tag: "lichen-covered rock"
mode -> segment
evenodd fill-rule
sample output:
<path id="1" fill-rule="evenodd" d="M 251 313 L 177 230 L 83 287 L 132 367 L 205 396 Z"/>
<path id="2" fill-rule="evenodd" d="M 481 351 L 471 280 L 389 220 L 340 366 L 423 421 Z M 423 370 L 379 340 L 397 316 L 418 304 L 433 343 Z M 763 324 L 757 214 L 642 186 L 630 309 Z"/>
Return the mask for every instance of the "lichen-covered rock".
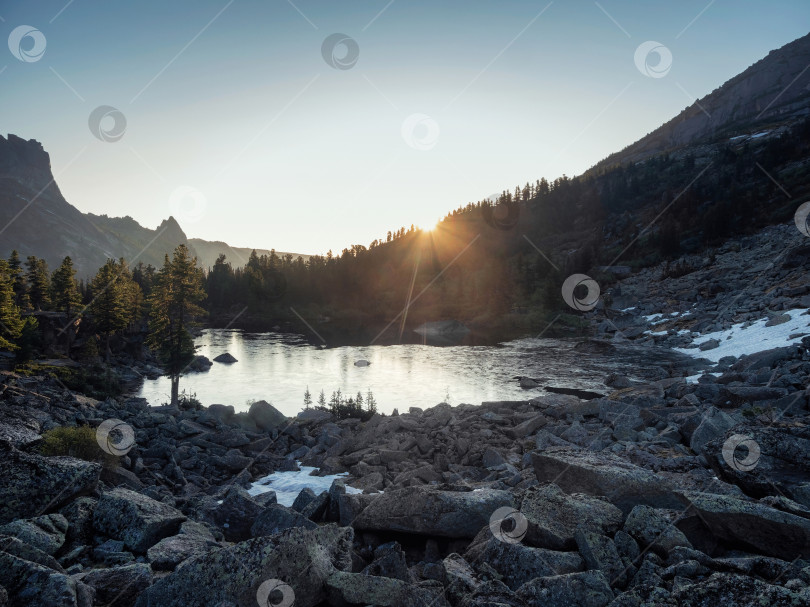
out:
<path id="1" fill-rule="evenodd" d="M 380 576 L 410 582 L 411 578 L 404 553 L 400 545 L 396 542 L 390 542 L 377 547 L 374 551 L 374 561 L 362 570 L 363 575 Z"/>
<path id="2" fill-rule="evenodd" d="M 175 534 L 186 517 L 179 511 L 168 505 L 131 490 L 116 488 L 102 495 L 94 511 L 93 522 L 95 528 L 113 538 L 123 541 L 127 547 L 136 552 L 144 552 L 163 538 Z"/>
<path id="3" fill-rule="evenodd" d="M 520 512 L 527 519 L 528 527 L 526 542 L 532 545 L 557 550 L 570 550 L 575 548 L 574 534 L 579 525 L 589 530 L 606 534 L 613 534 L 622 524 L 622 511 L 605 500 L 593 496 L 578 494 L 572 496 L 565 493 L 554 483 L 538 487 L 533 487 L 526 491 L 521 503 Z"/>
<path id="4" fill-rule="evenodd" d="M 612 539 L 601 534 L 579 529 L 575 535 L 578 550 L 588 570 L 599 570 L 603 572 L 612 587 L 623 587 L 627 584 L 628 571 L 621 558 Z"/>
<path id="5" fill-rule="evenodd" d="M 256 607 L 258 589 L 267 580 L 281 580 L 294 590 L 296 607 L 312 607 L 326 600 L 325 581 L 335 571 L 350 571 L 353 536 L 352 528 L 342 528 L 335 525 L 328 525 L 312 530 L 297 527 L 272 536 L 264 536 L 211 552 L 185 563 L 172 573 L 156 582 L 140 595 L 136 607 L 188 607 L 192 605 L 210 605 L 227 604 L 242 607 Z"/>
<path id="6" fill-rule="evenodd" d="M 543 576 L 551 576 L 581 571 L 584 567 L 582 558 L 575 552 L 562 552 L 528 546 L 495 537 L 488 526 L 482 529 L 464 555 L 468 563 L 486 563 L 503 576 L 503 580 L 511 589 L 515 590 L 525 583 L 536 577 Z"/>
<path id="7" fill-rule="evenodd" d="M 604 452 L 595 453 L 585 450 L 558 447 L 541 452 L 536 451 L 531 454 L 532 462 L 537 478 L 540 482 L 553 482 L 567 493 L 579 492 L 596 496 L 604 496 L 627 515 L 635 505 L 642 504 L 660 508 L 682 508 L 687 504 L 683 497 L 666 484 L 659 476 L 648 470 L 635 465 L 613 454 Z"/>
<path id="8" fill-rule="evenodd" d="M 100 569 L 95 569 L 85 574 L 78 576 L 81 581 L 95 590 L 96 604 L 112 607 L 131 607 L 140 593 L 144 591 L 152 582 L 152 572 L 148 564 L 142 563 L 134 563 L 129 565 Z"/>
<path id="9" fill-rule="evenodd" d="M 673 597 L 677 600 L 680 607 L 716 607 L 720 604 L 724 607 L 749 607 L 754 605 L 772 607 L 795 607 L 808 604 L 808 598 L 781 586 L 766 583 L 755 578 L 742 575 L 723 573 L 715 573 L 705 580 L 697 582 L 673 593 Z"/>
<path id="10" fill-rule="evenodd" d="M 691 544 L 682 531 L 675 526 L 675 522 L 680 513 L 673 511 L 652 508 L 648 506 L 639 505 L 632 510 L 626 519 L 623 530 L 634 538 L 644 548 L 650 547 L 654 551 L 665 557 L 669 551 L 678 546 L 692 548 Z"/>
<path id="11" fill-rule="evenodd" d="M 473 538 L 483 527 L 488 525 L 491 516 L 499 507 L 508 506 L 515 508 L 514 498 L 510 492 L 490 489 L 471 491 L 449 491 L 418 487 L 411 487 L 384 493 L 372 501 L 353 521 L 353 528 L 363 530 L 396 531 L 453 538 Z"/>
<path id="12" fill-rule="evenodd" d="M 7 590 L 12 605 L 23 607 L 77 607 L 77 582 L 65 574 L 40 564 L 32 562 L 6 552 L 0 552 L 0 585 Z"/>
<path id="13" fill-rule="evenodd" d="M 346 572 L 335 572 L 326 579 L 327 597 L 330 605 L 338 607 L 346 607 L 354 605 L 373 605 L 381 607 L 422 607 L 428 605 L 439 607 L 444 607 L 448 605 L 443 596 L 444 592 L 441 585 L 422 586 L 408 583 L 395 579 L 383 577 L 376 577 Z"/>
<path id="14" fill-rule="evenodd" d="M 701 493 L 687 495 L 692 503 L 686 514 L 694 516 L 718 539 L 738 545 L 748 546 L 760 553 L 790 561 L 798 557 L 807 558 L 810 554 L 810 519 L 776 509 L 759 502 L 742 500 L 731 496 Z"/>
<path id="15" fill-rule="evenodd" d="M 34 547 L 27 544 L 15 537 L 0 535 L 0 551 L 4 552 L 30 562 L 38 564 L 61 573 L 65 572 L 61 565 L 51 556 Z"/>
<path id="16" fill-rule="evenodd" d="M 164 538 L 147 550 L 147 558 L 153 569 L 170 571 L 187 559 L 204 554 L 211 550 L 219 548 L 219 544 L 211 538 L 207 538 L 197 535 L 181 534 Z"/>
<path id="17" fill-rule="evenodd" d="M 317 524 L 293 510 L 282 505 L 276 504 L 272 504 L 264 509 L 256 519 L 251 529 L 251 536 L 256 537 L 274 534 L 289 528 L 298 527 L 302 527 L 306 529 L 313 529 L 317 527 Z"/>
<path id="18" fill-rule="evenodd" d="M 0 525 L 48 509 L 56 509 L 78 495 L 91 492 L 97 485 L 101 468 L 99 464 L 88 462 L 70 457 L 46 457 L 19 451 L 6 442 L 0 441 L 0 477 L 3 481 L 0 485 Z"/>
<path id="19" fill-rule="evenodd" d="M 606 578 L 601 571 L 588 571 L 584 572 L 546 577 L 538 577 L 528 582 L 518 589 L 517 594 L 531 605 L 541 605 L 545 607 L 605 607 L 614 599 L 614 595 Z"/>
<path id="20" fill-rule="evenodd" d="M 255 423 L 259 430 L 266 431 L 281 428 L 291 423 L 280 411 L 264 400 L 260 400 L 251 404 L 250 408 L 248 412 L 248 417 Z"/>
<path id="21" fill-rule="evenodd" d="M 92 533 L 92 523 L 93 513 L 97 504 L 98 500 L 90 497 L 79 497 L 60 509 L 59 513 L 64 516 L 68 523 L 66 538 L 67 543 L 77 543 L 86 544 L 90 542 L 90 537 Z"/>
<path id="22" fill-rule="evenodd" d="M 20 519 L 7 524 L 0 527 L 0 534 L 16 537 L 26 544 L 36 548 L 49 555 L 54 555 L 64 543 L 68 525 L 67 519 L 62 514 L 48 514 L 29 519 Z"/>
<path id="23" fill-rule="evenodd" d="M 239 487 L 232 487 L 220 504 L 214 504 L 199 513 L 200 519 L 221 530 L 227 541 L 236 542 L 243 541 L 251 537 L 251 528 L 255 520 L 263 511 L 265 507 L 251 496 L 243 489 Z"/>

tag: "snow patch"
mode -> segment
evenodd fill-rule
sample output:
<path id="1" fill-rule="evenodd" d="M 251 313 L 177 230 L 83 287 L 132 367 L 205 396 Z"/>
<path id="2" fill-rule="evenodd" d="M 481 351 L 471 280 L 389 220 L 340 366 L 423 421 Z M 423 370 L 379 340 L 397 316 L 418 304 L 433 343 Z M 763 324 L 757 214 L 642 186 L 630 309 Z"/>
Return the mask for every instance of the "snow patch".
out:
<path id="1" fill-rule="evenodd" d="M 806 333 L 810 324 L 810 317 L 806 316 L 808 309 L 794 309 L 784 313 L 790 316 L 790 320 L 770 327 L 765 326 L 770 318 L 764 318 L 750 324 L 746 323 L 739 323 L 726 330 L 702 334 L 693 341 L 691 348 L 674 348 L 674 350 L 690 355 L 696 358 L 704 358 L 716 363 L 725 356 L 733 356 L 738 357 L 774 348 L 787 346 L 801 342 L 801 336 L 790 339 L 790 335 L 798 333 Z M 719 347 L 710 350 L 702 351 L 694 350 L 699 344 L 715 338 L 719 343 Z"/>
<path id="2" fill-rule="evenodd" d="M 317 495 L 324 491 L 328 491 L 334 480 L 347 477 L 348 473 L 323 476 L 312 476 L 318 469 L 314 467 L 301 466 L 299 471 L 277 471 L 256 481 L 248 490 L 249 494 L 254 496 L 271 491 L 275 491 L 278 504 L 290 507 L 303 488 L 309 488 Z M 362 490 L 346 485 L 346 492 L 352 494 L 360 494 Z"/>

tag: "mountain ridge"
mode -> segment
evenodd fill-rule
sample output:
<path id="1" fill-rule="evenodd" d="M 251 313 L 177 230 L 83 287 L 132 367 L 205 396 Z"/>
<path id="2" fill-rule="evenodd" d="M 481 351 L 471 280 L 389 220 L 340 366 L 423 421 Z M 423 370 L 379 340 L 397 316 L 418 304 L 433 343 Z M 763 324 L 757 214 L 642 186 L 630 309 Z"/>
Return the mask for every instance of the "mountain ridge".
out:
<path id="1" fill-rule="evenodd" d="M 234 266 L 244 265 L 252 249 L 231 246 L 223 242 L 189 238 L 173 216 L 164 219 L 154 230 L 143 226 L 130 216 L 116 217 L 82 212 L 64 198 L 52 173 L 49 154 L 41 143 L 33 139 L 26 140 L 10 132 L 7 138 L 0 135 L 0 227 L 0 256 L 7 257 L 15 248 L 22 258 L 32 255 L 44 258 L 53 270 L 66 255 L 71 257 L 80 277 L 90 277 L 109 258 L 124 258 L 131 263 L 141 262 L 159 267 L 165 255 L 181 244 L 189 246 L 203 268 L 211 267 L 222 252 Z M 256 249 L 258 255 L 271 254 L 269 249 Z"/>

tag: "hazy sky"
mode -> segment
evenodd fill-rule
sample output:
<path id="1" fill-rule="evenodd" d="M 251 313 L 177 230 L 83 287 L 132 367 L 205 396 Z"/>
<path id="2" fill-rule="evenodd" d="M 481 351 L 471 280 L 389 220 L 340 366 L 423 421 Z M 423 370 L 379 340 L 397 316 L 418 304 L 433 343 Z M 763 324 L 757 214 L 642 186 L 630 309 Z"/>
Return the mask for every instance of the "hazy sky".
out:
<path id="1" fill-rule="evenodd" d="M 221 240 L 237 245 L 310 253 L 367 243 L 404 224 L 430 227 L 449 210 L 531 179 L 576 174 L 650 131 L 763 56 L 810 31 L 810 3 L 806 0 L 680 0 L 618 1 L 558 0 L 547 2 L 399 0 L 317 1 L 309 0 L 71 1 L 0 2 L 0 31 L 13 42 L 0 52 L 0 131 L 43 142 L 66 199 L 83 211 L 130 216 L 151 228 L 172 213 L 189 236 Z M 636 62 L 636 49 L 649 40 L 664 46 L 655 51 Z M 91 131 L 92 112 L 107 105 L 106 117 Z M 23 24 L 41 31 L 20 39 Z M 329 45 L 338 32 L 350 40 Z"/>

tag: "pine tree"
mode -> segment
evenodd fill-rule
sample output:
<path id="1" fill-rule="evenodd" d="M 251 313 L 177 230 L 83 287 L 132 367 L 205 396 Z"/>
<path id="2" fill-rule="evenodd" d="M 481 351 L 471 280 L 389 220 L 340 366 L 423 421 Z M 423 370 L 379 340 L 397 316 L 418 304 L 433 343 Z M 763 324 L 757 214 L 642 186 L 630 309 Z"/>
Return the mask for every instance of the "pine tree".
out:
<path id="1" fill-rule="evenodd" d="M 18 347 L 15 341 L 22 335 L 23 323 L 18 306 L 14 303 L 14 295 L 12 274 L 10 270 L 9 265 L 5 260 L 0 259 L 0 349 L 16 350 Z"/>
<path id="2" fill-rule="evenodd" d="M 205 297 L 203 271 L 197 267 L 197 260 L 190 255 L 188 248 L 184 245 L 179 245 L 175 250 L 171 261 L 165 256 L 164 265 L 156 277 L 149 301 L 150 305 L 149 332 L 147 343 L 159 356 L 171 380 L 171 404 L 178 404 L 179 380 L 181 374 L 193 360 L 195 351 L 193 339 L 188 329 L 194 326 L 196 317 L 202 316 L 205 312 L 199 305 Z"/>
<path id="3" fill-rule="evenodd" d="M 28 289 L 25 277 L 22 268 L 22 264 L 17 250 L 13 250 L 9 259 L 8 263 L 13 287 L 15 303 L 21 310 L 26 310 L 30 308 L 30 300 L 28 294 Z"/>
<path id="4" fill-rule="evenodd" d="M 356 396 L 355 401 L 355 402 L 358 408 L 362 410 L 363 404 L 363 397 L 360 391 L 359 390 Z"/>
<path id="5" fill-rule="evenodd" d="M 128 325 L 130 318 L 130 312 L 127 300 L 128 294 L 128 288 L 125 284 L 118 264 L 114 259 L 109 259 L 98 271 L 91 283 L 92 300 L 88 307 L 93 316 L 94 323 L 98 330 L 104 338 L 105 350 L 105 360 L 109 363 L 111 354 L 110 347 L 110 339 L 111 335 L 123 329 Z"/>
<path id="6" fill-rule="evenodd" d="M 28 256 L 26 264 L 27 271 L 26 276 L 28 284 L 30 303 L 35 310 L 41 310 L 45 309 L 50 305 L 49 290 L 49 275 L 47 265 L 44 259 L 40 259 L 34 256 Z"/>
<path id="7" fill-rule="evenodd" d="M 304 405 L 306 409 L 309 409 L 312 404 L 312 398 L 308 386 L 307 387 L 304 396 Z"/>
<path id="8" fill-rule="evenodd" d="M 322 408 L 326 408 L 326 399 L 325 394 L 323 390 L 321 390 L 318 400 L 318 406 Z"/>
<path id="9" fill-rule="evenodd" d="M 73 315 L 82 302 L 75 277 L 76 271 L 73 266 L 71 258 L 67 255 L 57 270 L 52 274 L 50 287 L 52 304 L 55 311 L 66 313 L 66 324 L 62 330 L 65 336 L 66 355 L 70 356 L 71 332 L 68 328 L 74 321 Z"/>
<path id="10" fill-rule="evenodd" d="M 377 413 L 377 405 L 376 400 L 373 395 L 372 391 L 369 389 L 367 393 L 366 400 L 366 405 L 369 412 L 373 413 Z"/>

